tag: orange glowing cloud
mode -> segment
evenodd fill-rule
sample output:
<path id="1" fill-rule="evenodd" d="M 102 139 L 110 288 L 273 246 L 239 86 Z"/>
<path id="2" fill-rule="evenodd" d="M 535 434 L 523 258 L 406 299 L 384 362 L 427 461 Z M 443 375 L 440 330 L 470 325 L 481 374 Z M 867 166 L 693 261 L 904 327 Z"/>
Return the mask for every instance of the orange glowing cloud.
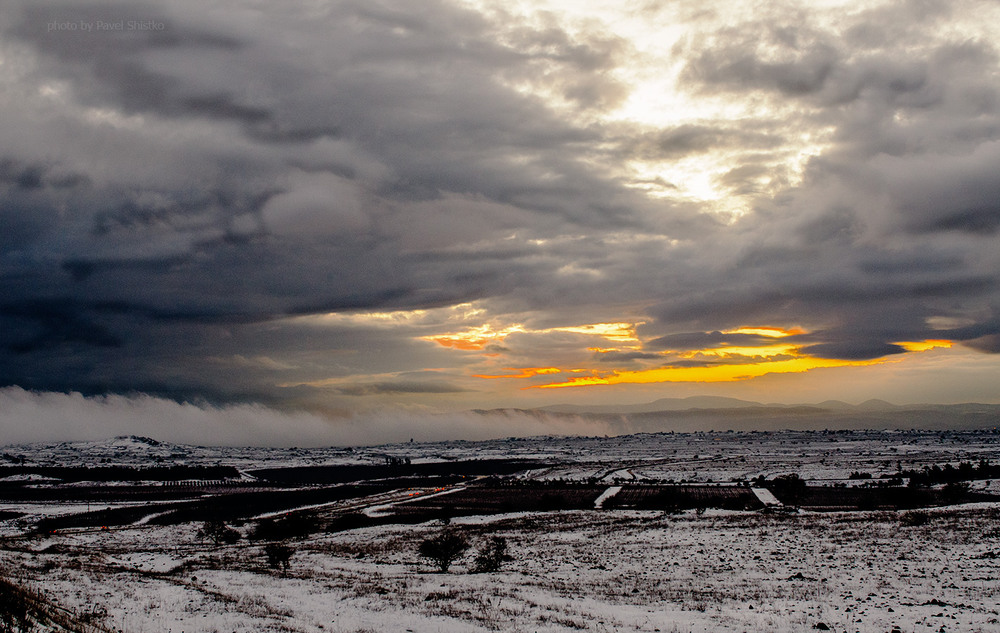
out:
<path id="1" fill-rule="evenodd" d="M 487 345 L 495 340 L 491 338 L 475 338 L 452 335 L 444 335 L 437 337 L 426 337 L 426 339 L 437 343 L 445 347 L 468 351 L 476 351 L 481 350 Z"/>
<path id="2" fill-rule="evenodd" d="M 489 325 L 480 326 L 461 332 L 421 337 L 422 339 L 434 342 L 445 347 L 468 351 L 479 351 L 491 344 L 501 343 L 510 333 L 526 331 L 519 323 L 496 331 Z"/>

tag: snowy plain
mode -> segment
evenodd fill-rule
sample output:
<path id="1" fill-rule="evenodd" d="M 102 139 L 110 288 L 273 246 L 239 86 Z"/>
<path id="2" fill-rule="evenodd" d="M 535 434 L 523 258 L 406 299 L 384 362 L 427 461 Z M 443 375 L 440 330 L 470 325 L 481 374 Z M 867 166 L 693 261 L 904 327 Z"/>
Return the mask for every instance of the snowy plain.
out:
<path id="1" fill-rule="evenodd" d="M 49 535 L 31 534 L 30 522 L 47 514 L 81 511 L 79 504 L 4 504 L 0 511 L 22 515 L 0 521 L 2 573 L 41 592 L 53 602 L 108 629 L 132 633 L 209 633 L 267 631 L 359 633 L 374 631 L 450 632 L 503 631 L 795 632 L 821 630 L 853 632 L 1000 631 L 1000 504 L 978 503 L 925 509 L 920 522 L 908 520 L 914 511 L 821 512 L 574 510 L 469 516 L 409 525 L 388 524 L 334 532 L 321 531 L 289 542 L 293 552 L 287 572 L 268 567 L 262 544 L 244 538 L 232 545 L 216 545 L 198 535 L 199 524 L 155 525 L 144 523 L 106 529 L 72 529 Z M 163 447 L 161 459 L 214 465 L 227 460 L 247 470 L 261 466 L 373 462 L 390 455 L 424 460 L 524 456 L 549 459 L 552 465 L 519 474 L 520 478 L 595 480 L 612 489 L 636 478 L 714 482 L 795 473 L 810 481 L 847 484 L 851 473 L 866 472 L 877 478 L 898 468 L 1000 459 L 1000 438 L 996 433 L 880 432 L 820 433 L 792 432 L 757 434 L 664 434 L 610 438 L 543 438 L 475 443 L 406 444 L 356 449 L 280 450 Z M 32 447 L 31 457 L 38 462 L 142 463 L 149 446 L 143 439 L 125 438 L 105 444 Z M 473 548 L 441 574 L 417 552 L 420 541 L 448 530 L 463 533 Z M 506 538 L 511 558 L 495 573 L 472 573 L 474 550 L 492 535 Z M 380 513 L 393 503 L 374 495 L 367 507 Z M 972 488 L 998 490 L 997 481 L 976 481 Z M 249 522 L 233 526 L 246 538 L 253 527 Z"/>

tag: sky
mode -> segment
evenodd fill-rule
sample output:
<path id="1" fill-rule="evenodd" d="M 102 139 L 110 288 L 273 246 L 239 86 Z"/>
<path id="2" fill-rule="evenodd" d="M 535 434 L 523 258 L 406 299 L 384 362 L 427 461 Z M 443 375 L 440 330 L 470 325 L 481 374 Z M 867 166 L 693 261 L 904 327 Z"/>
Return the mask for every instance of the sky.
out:
<path id="1" fill-rule="evenodd" d="M 0 28 L 0 427 L 8 437 L 73 437 L 132 427 L 168 429 L 180 412 L 196 410 L 189 435 L 269 441 L 279 437 L 321 438 L 331 424 L 359 441 L 389 430 L 466 433 L 443 419 L 471 409 L 649 402 L 658 398 L 713 394 L 767 402 L 1000 402 L 1000 2 L 924 0 L 777 2 L 704 1 L 340 1 L 168 0 L 162 3 L 4 0 Z"/>

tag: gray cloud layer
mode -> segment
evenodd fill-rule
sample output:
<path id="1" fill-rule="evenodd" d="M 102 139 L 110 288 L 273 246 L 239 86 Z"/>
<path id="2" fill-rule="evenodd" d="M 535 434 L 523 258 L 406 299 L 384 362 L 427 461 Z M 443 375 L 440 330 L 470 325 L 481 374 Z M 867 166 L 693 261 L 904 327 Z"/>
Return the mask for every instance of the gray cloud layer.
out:
<path id="1" fill-rule="evenodd" d="M 986 351 L 999 352 L 1000 110 L 997 51 L 993 43 L 945 29 L 978 3 L 889 2 L 830 27 L 803 10 L 782 10 L 738 24 L 716 25 L 711 11 L 692 18 L 692 31 L 675 46 L 685 90 L 708 97 L 750 97 L 774 103 L 773 114 L 747 121 L 716 120 L 666 129 L 600 121 L 630 90 L 613 72 L 633 60 L 629 43 L 614 37 L 434 2 L 340 2 L 316 6 L 122 2 L 41 2 L 10 3 L 0 21 L 0 385 L 91 393 L 146 392 L 184 400 L 287 402 L 307 398 L 309 379 L 396 374 L 397 378 L 333 386 L 333 396 L 462 392 L 448 377 L 408 379 L 399 373 L 448 365 L 440 351 L 412 340 L 418 329 L 313 328 L 284 317 L 336 311 L 429 308 L 477 300 L 495 315 L 514 314 L 541 327 L 643 315 L 654 350 L 718 340 L 717 331 L 748 324 L 805 326 L 804 349 L 819 356 L 864 360 L 902 351 L 894 342 L 949 337 Z M 619 165 L 630 159 L 670 161 L 714 151 L 739 151 L 742 158 L 715 184 L 751 201 L 752 211 L 730 225 L 696 202 L 652 199 L 629 187 Z M 801 183 L 788 181 L 774 165 L 787 139 L 817 129 L 830 130 L 832 145 L 806 165 Z M 515 86 L 540 86 L 562 98 L 559 109 Z M 152 23 L 151 29 L 96 30 L 96 24 Z"/>

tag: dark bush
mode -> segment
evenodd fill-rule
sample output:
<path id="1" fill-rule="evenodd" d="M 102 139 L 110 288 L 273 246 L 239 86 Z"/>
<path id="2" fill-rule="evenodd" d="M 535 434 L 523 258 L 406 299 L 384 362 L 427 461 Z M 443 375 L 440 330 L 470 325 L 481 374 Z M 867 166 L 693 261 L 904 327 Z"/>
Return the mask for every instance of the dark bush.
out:
<path id="1" fill-rule="evenodd" d="M 964 481 L 957 482 L 952 482 L 948 483 L 943 487 L 942 492 L 945 502 L 950 503 L 960 502 L 968 496 L 971 487 L 969 483 Z"/>
<path id="2" fill-rule="evenodd" d="M 469 546 L 468 540 L 462 534 L 452 531 L 446 531 L 435 537 L 426 539 L 420 543 L 419 548 L 420 555 L 431 560 L 442 573 L 446 573 L 453 562 L 463 555 Z"/>
<path id="3" fill-rule="evenodd" d="M 508 548 L 508 544 L 506 538 L 502 537 L 490 537 L 480 548 L 475 557 L 472 571 L 475 573 L 489 573 L 499 571 L 504 561 L 514 560 L 507 554 Z"/>
<path id="4" fill-rule="evenodd" d="M 783 503 L 797 503 L 807 491 L 807 486 L 805 481 L 797 474 L 793 473 L 775 477 L 767 486 Z"/>
<path id="5" fill-rule="evenodd" d="M 264 551 L 268 565 L 271 569 L 280 570 L 282 574 L 286 573 L 290 565 L 290 560 L 295 551 L 289 546 L 282 543 L 270 543 L 264 547 Z"/>
<path id="6" fill-rule="evenodd" d="M 209 520 L 204 523 L 197 533 L 199 537 L 211 540 L 215 545 L 236 543 L 240 538 L 239 532 L 229 526 L 224 522 L 220 520 Z"/>

